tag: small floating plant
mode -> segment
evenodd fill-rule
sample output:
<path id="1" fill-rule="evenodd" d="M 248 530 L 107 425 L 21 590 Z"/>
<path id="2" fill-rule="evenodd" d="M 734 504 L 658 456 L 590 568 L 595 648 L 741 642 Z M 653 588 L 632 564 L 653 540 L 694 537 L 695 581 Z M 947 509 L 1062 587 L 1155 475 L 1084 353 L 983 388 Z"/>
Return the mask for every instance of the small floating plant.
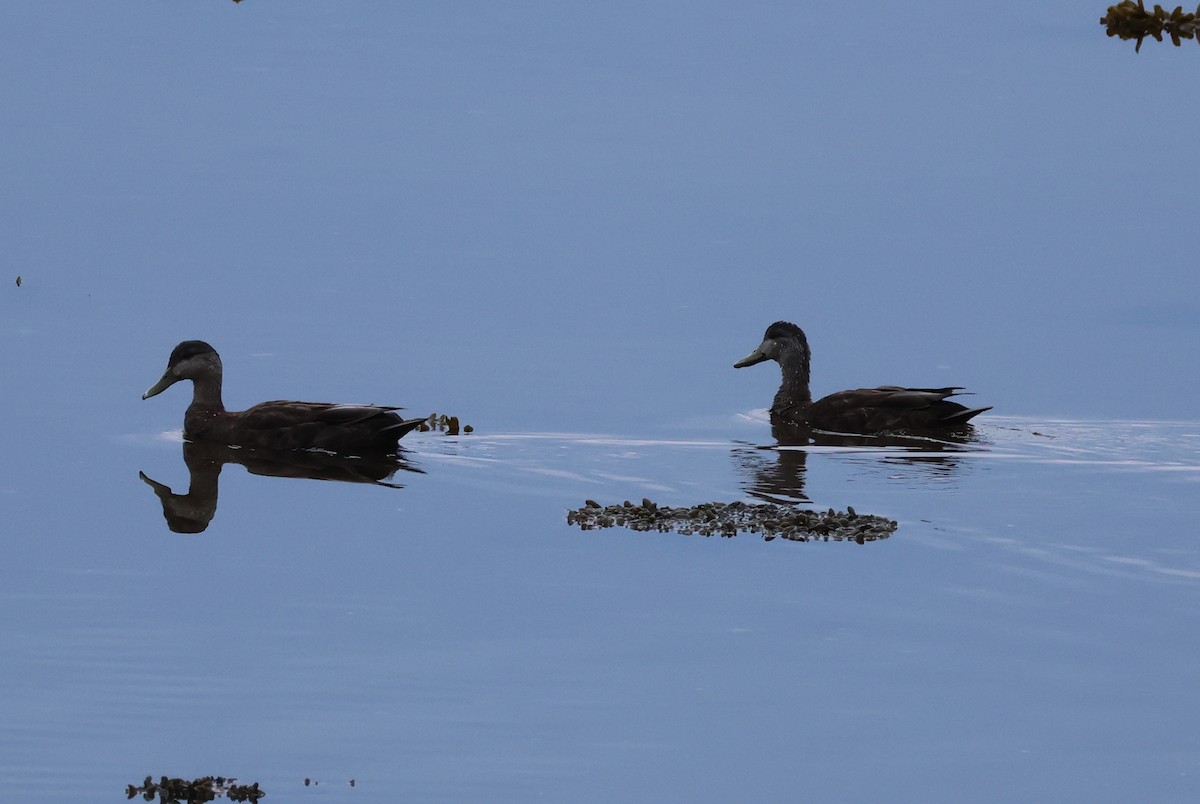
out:
<path id="1" fill-rule="evenodd" d="M 470 424 L 460 426 L 460 421 L 458 417 L 444 414 L 431 413 L 425 421 L 416 428 L 419 432 L 441 431 L 449 435 L 469 434 L 475 430 Z"/>
<path id="2" fill-rule="evenodd" d="M 740 532 L 759 533 L 767 541 L 779 538 L 795 541 L 854 541 L 860 544 L 889 537 L 898 527 L 897 522 L 880 516 L 859 514 L 851 506 L 844 511 L 829 510 L 824 512 L 771 503 L 710 502 L 688 507 L 660 506 L 646 498 L 638 505 L 626 500 L 622 504 L 603 506 L 593 500 L 587 500 L 584 506 L 567 512 L 567 523 L 588 530 L 620 526 L 637 531 L 675 531 L 683 535 L 694 535 L 732 537 Z"/>
<path id="3" fill-rule="evenodd" d="M 321 781 L 307 776 L 304 780 L 304 784 L 306 787 L 313 786 L 319 786 Z M 356 786 L 356 779 L 352 778 L 347 781 L 348 786 L 352 788 Z"/>
<path id="4" fill-rule="evenodd" d="M 1106 34 L 1110 37 L 1118 37 L 1123 40 L 1136 39 L 1135 52 L 1139 52 L 1144 39 L 1149 36 L 1161 42 L 1166 34 L 1177 48 L 1183 39 L 1196 39 L 1200 29 L 1200 5 L 1194 13 L 1184 12 L 1181 5 L 1169 12 L 1159 5 L 1155 5 L 1152 10 L 1147 10 L 1142 0 L 1123 0 L 1119 4 L 1108 7 L 1106 15 L 1100 18 L 1100 23 L 1106 26 Z"/>
<path id="5" fill-rule="evenodd" d="M 221 796 L 235 802 L 256 802 L 266 794 L 259 786 L 258 782 L 248 785 L 239 785 L 236 778 L 216 776 L 207 776 L 192 780 L 162 776 L 156 783 L 151 776 L 147 776 L 140 786 L 129 784 L 126 790 L 127 798 L 131 800 L 140 795 L 146 801 L 153 801 L 157 798 L 164 803 L 169 802 L 175 804 L 213 801 Z"/>

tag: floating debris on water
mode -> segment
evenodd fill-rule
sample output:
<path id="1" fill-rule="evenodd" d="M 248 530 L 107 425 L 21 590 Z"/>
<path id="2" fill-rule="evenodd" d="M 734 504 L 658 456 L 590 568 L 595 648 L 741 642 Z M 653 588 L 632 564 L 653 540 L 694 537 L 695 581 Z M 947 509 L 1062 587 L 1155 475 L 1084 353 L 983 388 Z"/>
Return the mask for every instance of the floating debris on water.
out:
<path id="1" fill-rule="evenodd" d="M 236 778 L 216 776 L 207 776 L 192 780 L 162 776 L 158 782 L 154 782 L 151 776 L 147 776 L 141 786 L 128 785 L 126 791 L 127 799 L 131 800 L 139 795 L 146 801 L 153 801 L 156 797 L 165 804 L 169 802 L 174 804 L 212 801 L 219 797 L 224 797 L 231 801 L 240 802 L 256 802 L 267 794 L 259 788 L 259 782 L 248 785 L 238 785 Z"/>
<path id="2" fill-rule="evenodd" d="M 320 781 L 311 777 L 307 777 L 303 780 L 306 787 L 311 786 L 320 786 Z M 356 787 L 357 782 L 355 778 L 352 778 L 347 781 L 348 787 Z"/>
<path id="3" fill-rule="evenodd" d="M 583 507 L 567 512 L 567 522 L 586 530 L 619 526 L 638 531 L 676 531 L 683 535 L 694 535 L 732 537 L 741 532 L 762 534 L 766 541 L 780 538 L 796 541 L 854 541 L 860 544 L 889 537 L 899 527 L 896 521 L 880 516 L 859 514 L 850 506 L 844 513 L 833 509 L 823 512 L 772 503 L 711 502 L 689 507 L 661 506 L 645 498 L 640 505 L 627 500 L 618 505 L 601 506 L 598 502 L 588 499 Z"/>
<path id="4" fill-rule="evenodd" d="M 1144 39 L 1149 36 L 1161 42 L 1165 33 L 1176 47 L 1180 46 L 1183 39 L 1194 39 L 1200 32 L 1200 5 L 1195 13 L 1184 12 L 1181 5 L 1169 12 L 1159 5 L 1155 5 L 1151 12 L 1146 9 L 1142 0 L 1124 0 L 1119 4 L 1108 7 L 1106 15 L 1100 18 L 1100 23 L 1106 26 L 1106 34 L 1110 37 L 1118 37 L 1123 40 L 1136 39 L 1135 52 L 1139 52 Z"/>
<path id="5" fill-rule="evenodd" d="M 460 426 L 460 421 L 458 417 L 444 414 L 431 413 L 424 423 L 417 426 L 418 432 L 442 431 L 449 435 L 469 434 L 475 430 L 471 425 Z"/>

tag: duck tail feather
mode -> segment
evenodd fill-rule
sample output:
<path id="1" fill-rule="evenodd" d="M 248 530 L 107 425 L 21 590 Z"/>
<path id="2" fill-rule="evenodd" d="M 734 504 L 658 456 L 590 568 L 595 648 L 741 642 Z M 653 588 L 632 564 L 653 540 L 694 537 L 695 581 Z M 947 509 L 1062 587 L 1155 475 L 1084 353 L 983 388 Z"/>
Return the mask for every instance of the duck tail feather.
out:
<path id="1" fill-rule="evenodd" d="M 381 428 L 381 432 L 399 431 L 396 437 L 401 437 L 414 429 L 426 421 L 425 417 L 403 420 L 397 423 Z"/>
<path id="2" fill-rule="evenodd" d="M 941 421 L 946 424 L 958 424 L 965 423 L 974 417 L 986 411 L 991 410 L 993 406 L 984 407 L 969 409 L 964 409 L 953 413 L 944 417 Z"/>

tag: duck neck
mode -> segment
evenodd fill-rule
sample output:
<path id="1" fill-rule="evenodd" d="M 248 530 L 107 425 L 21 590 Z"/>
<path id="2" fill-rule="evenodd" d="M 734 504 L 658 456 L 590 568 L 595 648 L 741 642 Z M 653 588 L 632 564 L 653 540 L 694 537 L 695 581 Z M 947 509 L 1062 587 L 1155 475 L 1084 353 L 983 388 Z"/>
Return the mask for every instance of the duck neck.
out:
<path id="1" fill-rule="evenodd" d="M 810 352 L 807 342 L 802 339 L 797 339 L 784 344 L 777 358 L 782 371 L 782 381 L 771 410 L 779 412 L 798 407 L 805 408 L 813 402 L 809 386 L 810 376 Z"/>
<path id="2" fill-rule="evenodd" d="M 193 399 L 189 409 L 201 409 L 214 412 L 224 412 L 225 410 L 222 399 L 222 376 L 219 368 L 193 380 Z"/>

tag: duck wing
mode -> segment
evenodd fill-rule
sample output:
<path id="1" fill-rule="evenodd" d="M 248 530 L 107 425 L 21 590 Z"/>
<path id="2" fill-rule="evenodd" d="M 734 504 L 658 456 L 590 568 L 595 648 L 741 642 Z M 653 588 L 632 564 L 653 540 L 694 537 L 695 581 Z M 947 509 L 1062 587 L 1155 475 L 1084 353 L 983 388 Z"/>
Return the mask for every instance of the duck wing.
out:
<path id="1" fill-rule="evenodd" d="M 976 415 L 992 408 L 989 407 L 971 408 L 947 399 L 964 391 L 963 387 L 927 388 L 912 388 L 896 386 L 881 386 L 876 388 L 856 389 L 837 392 L 814 402 L 808 409 L 806 418 L 811 426 L 827 430 L 851 432 L 876 432 L 900 430 L 932 430 L 950 428 L 964 424 Z"/>
<path id="2" fill-rule="evenodd" d="M 236 429 L 243 445 L 282 449 L 324 449 L 337 452 L 377 451 L 394 449 L 402 436 L 417 427 L 424 419 L 403 420 L 395 411 L 401 409 L 395 406 L 353 405 L 276 400 L 258 404 L 238 415 Z"/>

